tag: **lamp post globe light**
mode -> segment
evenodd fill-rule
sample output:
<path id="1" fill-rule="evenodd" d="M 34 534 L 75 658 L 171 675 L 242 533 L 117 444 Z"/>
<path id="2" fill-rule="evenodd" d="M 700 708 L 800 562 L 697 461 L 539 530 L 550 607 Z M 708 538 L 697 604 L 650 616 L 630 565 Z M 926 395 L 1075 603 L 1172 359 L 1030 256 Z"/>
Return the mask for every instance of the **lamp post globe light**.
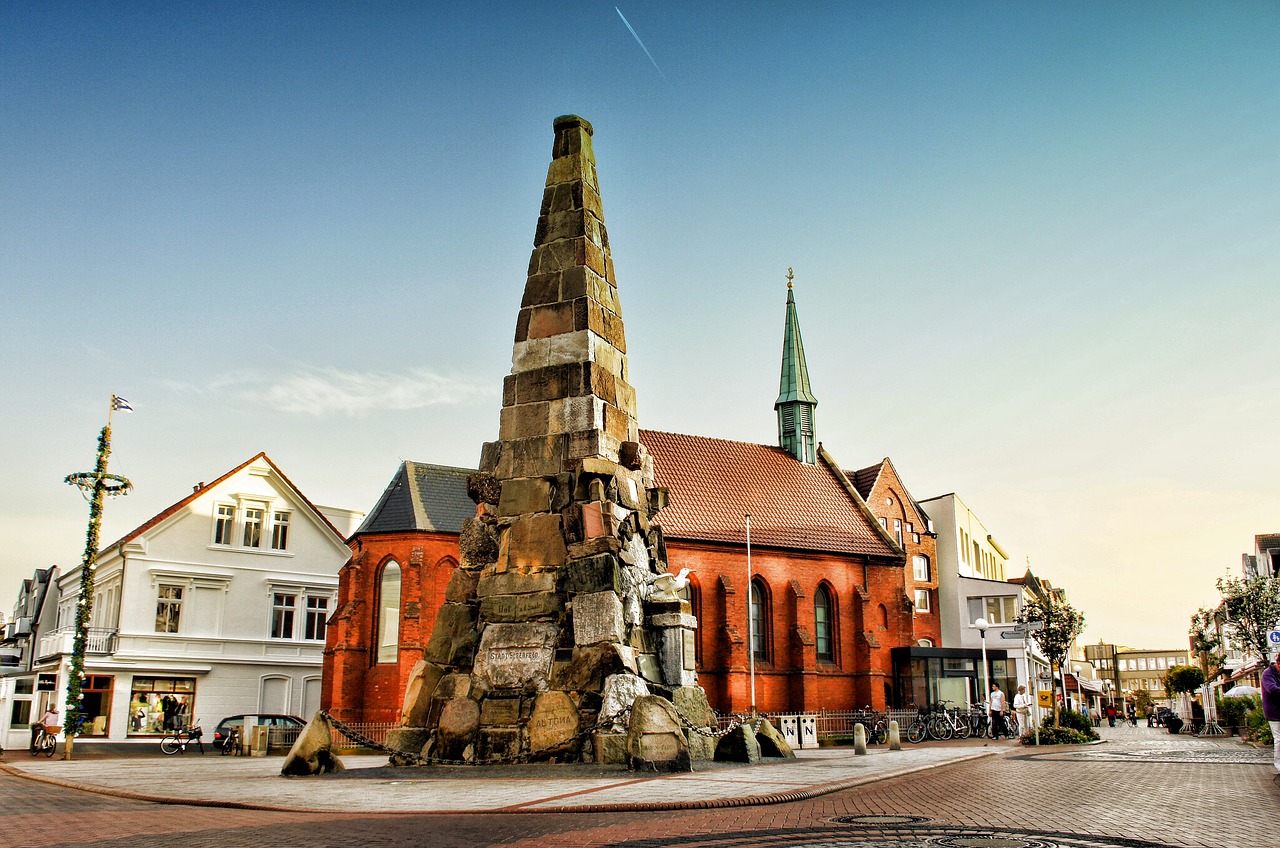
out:
<path id="1" fill-rule="evenodd" d="M 972 626 L 980 630 L 983 691 L 980 693 L 979 704 L 984 703 L 989 695 L 990 691 L 990 686 L 986 647 L 986 632 L 990 625 L 985 618 L 977 618 Z"/>

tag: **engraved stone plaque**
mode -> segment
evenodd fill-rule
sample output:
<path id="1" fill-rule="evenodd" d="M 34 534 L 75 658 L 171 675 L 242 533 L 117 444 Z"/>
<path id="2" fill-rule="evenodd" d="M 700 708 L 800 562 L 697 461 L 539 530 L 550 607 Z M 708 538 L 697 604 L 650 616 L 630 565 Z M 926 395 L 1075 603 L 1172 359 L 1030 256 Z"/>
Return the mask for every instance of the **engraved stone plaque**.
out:
<path id="1" fill-rule="evenodd" d="M 533 594 L 505 595 L 495 595 L 484 598 L 481 604 L 481 614 L 488 622 L 516 622 L 551 616 L 558 613 L 561 608 L 561 599 L 557 592 L 541 592 Z"/>
<path id="2" fill-rule="evenodd" d="M 520 688 L 531 682 L 537 688 L 545 688 L 554 652 L 554 644 L 558 629 L 555 624 L 540 622 L 513 624 L 491 624 L 485 629 L 475 663 L 475 673 L 495 688 Z"/>
<path id="3" fill-rule="evenodd" d="M 530 743 L 531 750 L 535 752 L 550 749 L 573 738 L 579 730 L 579 718 L 578 713 L 567 693 L 556 691 L 548 691 L 538 694 L 529 723 Z"/>
<path id="4" fill-rule="evenodd" d="M 645 733 L 642 737 L 640 747 L 641 757 L 646 760 L 654 762 L 674 761 L 680 754 L 682 746 L 676 734 L 670 733 Z"/>
<path id="5" fill-rule="evenodd" d="M 480 724 L 487 726 L 509 726 L 514 725 L 518 722 L 521 702 L 519 698 L 489 698 L 482 702 Z"/>
<path id="6" fill-rule="evenodd" d="M 622 603 L 617 594 L 611 591 L 577 595 L 573 601 L 573 620 L 575 644 L 581 646 L 604 642 L 622 642 L 624 637 L 623 614 Z"/>

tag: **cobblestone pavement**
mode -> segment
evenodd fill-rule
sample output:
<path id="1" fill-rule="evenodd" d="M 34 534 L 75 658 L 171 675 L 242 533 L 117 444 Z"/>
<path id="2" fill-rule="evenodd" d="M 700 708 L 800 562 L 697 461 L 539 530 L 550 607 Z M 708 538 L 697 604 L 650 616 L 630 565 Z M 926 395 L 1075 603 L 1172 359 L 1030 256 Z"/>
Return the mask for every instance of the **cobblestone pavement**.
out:
<path id="1" fill-rule="evenodd" d="M 497 813 L 481 815 L 329 813 L 286 813 L 147 803 L 65 789 L 0 774 L 0 845 L 16 848 L 143 848 L 181 846 L 240 848 L 403 846 L 450 848 L 564 846 L 624 846 L 628 848 L 926 848 L 1276 848 L 1274 821 L 1280 810 L 1280 793 L 1269 758 L 1232 740 L 1210 741 L 1152 733 L 1134 732 L 1101 746 L 1065 749 L 1002 748 L 997 755 L 957 762 L 795 803 L 655 813 Z"/>

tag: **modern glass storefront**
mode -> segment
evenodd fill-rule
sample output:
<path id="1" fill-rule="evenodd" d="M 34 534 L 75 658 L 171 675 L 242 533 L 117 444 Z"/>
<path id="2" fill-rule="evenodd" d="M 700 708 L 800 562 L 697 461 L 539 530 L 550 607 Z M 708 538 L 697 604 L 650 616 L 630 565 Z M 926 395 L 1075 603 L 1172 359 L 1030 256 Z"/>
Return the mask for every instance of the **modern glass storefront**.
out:
<path id="1" fill-rule="evenodd" d="M 974 649 L 909 647 L 892 649 L 894 685 L 894 707 L 905 707 L 913 705 L 922 707 L 946 701 L 949 706 L 967 707 L 979 705 L 984 701 L 984 682 L 981 670 L 982 652 Z M 1015 663 L 1004 650 L 987 649 L 988 681 L 999 685 L 1011 703 L 1017 684 Z"/>

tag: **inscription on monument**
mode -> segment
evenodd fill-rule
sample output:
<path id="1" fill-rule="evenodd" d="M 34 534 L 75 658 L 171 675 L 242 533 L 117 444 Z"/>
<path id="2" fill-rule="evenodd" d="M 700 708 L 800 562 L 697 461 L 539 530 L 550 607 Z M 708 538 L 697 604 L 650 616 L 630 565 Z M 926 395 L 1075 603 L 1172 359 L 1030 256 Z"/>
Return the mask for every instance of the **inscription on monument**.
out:
<path id="1" fill-rule="evenodd" d="M 497 699 L 489 698 L 482 703 L 481 716 L 481 724 L 491 726 L 508 726 L 516 724 L 519 718 L 520 706 L 520 698 L 507 698 Z"/>
<path id="2" fill-rule="evenodd" d="M 481 613 L 487 621 L 504 622 L 525 621 L 558 613 L 561 607 L 561 600 L 558 594 L 551 592 L 541 592 L 532 594 L 495 595 L 484 598 L 481 605 Z"/>
<path id="3" fill-rule="evenodd" d="M 641 740 L 640 749 L 642 758 L 649 761 L 658 762 L 675 760 L 680 754 L 682 746 L 675 735 L 671 733 L 644 733 Z"/>
<path id="4" fill-rule="evenodd" d="M 623 614 L 622 604 L 616 593 L 609 591 L 577 595 L 573 604 L 573 620 L 575 644 L 582 646 L 603 642 L 622 642 L 624 637 Z"/>
<path id="5" fill-rule="evenodd" d="M 579 731 L 579 717 L 577 711 L 567 693 L 556 691 L 539 693 L 529 722 L 530 746 L 533 751 L 545 750 L 572 739 Z"/>

